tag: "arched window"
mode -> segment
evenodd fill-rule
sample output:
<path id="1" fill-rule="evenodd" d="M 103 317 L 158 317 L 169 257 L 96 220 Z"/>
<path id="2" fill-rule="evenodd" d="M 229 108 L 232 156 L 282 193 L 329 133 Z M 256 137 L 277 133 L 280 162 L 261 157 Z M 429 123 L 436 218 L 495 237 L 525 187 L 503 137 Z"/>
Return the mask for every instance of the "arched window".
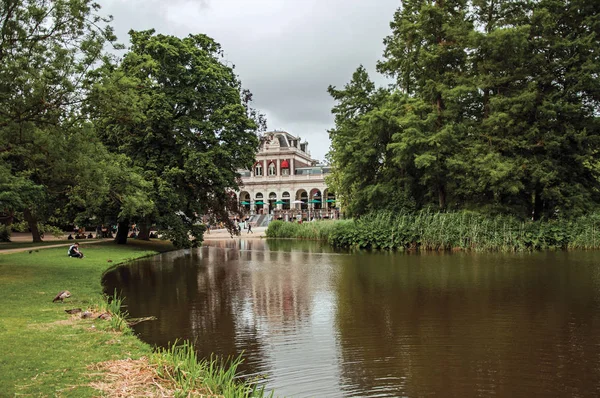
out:
<path id="1" fill-rule="evenodd" d="M 255 176 L 262 176 L 263 174 L 263 170 L 262 165 L 261 163 L 257 163 L 255 167 Z"/>
<path id="2" fill-rule="evenodd" d="M 271 162 L 268 167 L 268 172 L 269 176 L 273 176 L 276 175 L 276 167 L 274 163 L 272 162 Z"/>

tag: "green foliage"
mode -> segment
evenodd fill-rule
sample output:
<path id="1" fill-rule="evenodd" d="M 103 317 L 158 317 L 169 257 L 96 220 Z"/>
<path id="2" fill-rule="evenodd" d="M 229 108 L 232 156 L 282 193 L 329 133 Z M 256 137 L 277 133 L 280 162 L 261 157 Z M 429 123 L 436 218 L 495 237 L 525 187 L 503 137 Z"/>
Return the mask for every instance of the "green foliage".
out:
<path id="1" fill-rule="evenodd" d="M 2 224 L 0 224 L 0 242 L 10 242 L 11 232 L 11 230 L 9 226 Z"/>
<path id="2" fill-rule="evenodd" d="M 317 240 L 326 240 L 333 230 L 340 222 L 336 222 L 328 220 L 298 223 L 296 222 L 286 222 L 275 220 L 270 223 L 265 233 L 268 238 L 295 238 Z"/>
<path id="3" fill-rule="evenodd" d="M 216 358 L 212 358 L 208 360 L 199 360 L 192 344 L 187 341 L 179 343 L 177 341 L 165 348 L 159 348 L 156 353 L 151 356 L 151 362 L 157 366 L 158 376 L 171 381 L 177 386 L 176 397 L 187 397 L 194 393 L 208 391 L 208 395 L 216 395 L 228 397 L 264 397 L 264 390 L 253 388 L 237 380 L 236 375 L 237 368 L 242 361 L 241 356 L 231 360 L 228 364 Z"/>
<path id="4" fill-rule="evenodd" d="M 198 227 L 199 215 L 212 213 L 219 220 L 229 222 L 228 212 L 235 209 L 229 193 L 239 187 L 237 169 L 251 167 L 258 143 L 254 118 L 261 118 L 247 106 L 251 96 L 247 91 L 242 92 L 240 83 L 232 68 L 225 64 L 219 44 L 207 36 L 200 34 L 182 38 L 157 34 L 150 30 L 137 32 L 131 30 L 131 48 L 117 68 L 110 64 L 105 66 L 100 73 L 101 81 L 93 90 L 93 105 L 89 112 L 104 143 L 113 151 L 127 155 L 144 178 L 152 184 L 147 193 L 154 207 L 142 215 L 127 212 L 130 219 L 159 226 L 162 234 L 170 239 L 179 247 L 193 245 L 188 236 L 196 237 L 196 243 L 202 240 L 203 229 Z M 139 201 L 134 201 L 134 209 Z"/>
<path id="5" fill-rule="evenodd" d="M 75 193 L 82 190 L 81 185 L 94 186 L 102 172 L 97 166 L 107 154 L 83 114 L 83 106 L 88 99 L 89 87 L 96 78 L 94 70 L 98 64 L 111 58 L 104 51 L 105 44 L 114 42 L 115 38 L 106 18 L 99 16 L 99 6 L 89 0 L 59 0 L 50 2 L 39 0 L 11 0 L 0 3 L 0 20 L 3 24 L 0 39 L 0 168 L 0 208 L 4 211 L 22 211 L 36 242 L 40 240 L 38 223 L 73 221 L 73 217 L 64 211 L 82 198 Z"/>
<path id="6" fill-rule="evenodd" d="M 131 328 L 129 326 L 127 320 L 129 316 L 128 312 L 123 310 L 123 305 L 124 297 L 121 297 L 116 290 L 111 297 L 104 296 L 100 306 L 100 311 L 104 313 L 106 312 L 110 314 L 110 319 L 109 321 L 111 329 L 122 333 L 128 335 L 133 333 Z"/>
<path id="7" fill-rule="evenodd" d="M 274 222 L 269 225 L 266 236 L 274 238 L 308 238 L 325 240 L 335 248 L 348 248 L 390 250 L 453 250 L 498 251 L 510 252 L 555 249 L 600 249 L 600 214 L 596 213 L 592 215 L 572 220 L 552 220 L 523 222 L 513 217 L 500 215 L 492 217 L 469 211 L 446 213 L 423 211 L 416 213 L 397 213 L 386 211 L 369 214 L 356 220 L 342 220 L 308 224 L 322 224 L 327 226 L 308 228 L 297 224 Z"/>
<path id="8" fill-rule="evenodd" d="M 498 2 L 486 0 L 450 0 L 444 1 L 404 0 L 391 23 L 392 32 L 385 40 L 384 58 L 378 65 L 379 72 L 396 80 L 388 89 L 377 89 L 361 65 L 342 91 L 330 86 L 329 91 L 336 102 L 333 110 L 336 126 L 330 131 L 332 175 L 329 182 L 340 198 L 347 215 L 358 216 L 379 210 L 410 211 L 433 207 L 452 210 L 476 210 L 490 215 L 511 214 L 522 220 L 580 216 L 595 210 L 600 202 L 598 154 L 600 150 L 600 63 L 596 55 L 600 50 L 600 3 L 593 0 L 551 0 L 512 2 Z"/>

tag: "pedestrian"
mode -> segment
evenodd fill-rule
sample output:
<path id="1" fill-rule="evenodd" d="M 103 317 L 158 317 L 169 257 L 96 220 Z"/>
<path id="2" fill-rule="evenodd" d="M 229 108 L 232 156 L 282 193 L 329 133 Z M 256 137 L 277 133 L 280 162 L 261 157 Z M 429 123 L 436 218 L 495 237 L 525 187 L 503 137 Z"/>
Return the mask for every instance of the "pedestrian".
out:
<path id="1" fill-rule="evenodd" d="M 247 232 L 248 234 L 253 233 L 251 228 L 251 224 L 249 222 L 248 227 L 248 232 Z"/>

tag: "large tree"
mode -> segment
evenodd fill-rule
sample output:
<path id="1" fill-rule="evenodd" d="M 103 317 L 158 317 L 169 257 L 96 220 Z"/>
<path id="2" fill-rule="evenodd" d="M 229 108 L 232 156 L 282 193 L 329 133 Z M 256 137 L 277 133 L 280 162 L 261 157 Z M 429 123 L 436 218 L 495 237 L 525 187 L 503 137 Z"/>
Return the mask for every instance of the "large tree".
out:
<path id="1" fill-rule="evenodd" d="M 70 191 L 83 177 L 79 172 L 87 167 L 95 155 L 94 138 L 85 131 L 80 106 L 86 97 L 86 89 L 94 66 L 106 56 L 103 50 L 105 42 L 115 40 L 107 20 L 98 15 L 99 6 L 88 0 L 1 0 L 0 8 L 0 166 L 9 173 L 13 182 L 28 180 L 27 185 L 37 189 L 21 191 L 22 183 L 9 184 L 12 192 L 11 210 L 21 210 L 30 227 L 34 241 L 40 241 L 38 223 L 47 220 L 68 203 Z"/>
<path id="2" fill-rule="evenodd" d="M 388 178 L 384 184 L 389 189 L 396 182 L 395 191 L 408 191 L 418 207 L 432 206 L 436 202 L 440 209 L 478 209 L 484 211 L 513 213 L 524 218 L 554 217 L 558 215 L 583 213 L 599 203 L 598 178 L 600 83 L 600 3 L 593 0 L 510 0 L 403 0 L 391 23 L 392 33 L 385 40 L 384 58 L 378 65 L 379 71 L 395 80 L 385 101 L 366 101 L 358 124 L 354 115 L 344 115 L 338 112 L 348 98 L 331 91 L 336 101 L 336 131 L 344 129 L 344 134 L 332 135 L 332 163 L 337 181 L 357 181 L 352 178 L 366 157 L 360 145 L 344 145 L 345 138 L 367 137 L 363 144 L 369 149 L 373 143 L 368 137 L 381 136 L 381 128 L 392 134 L 380 156 L 401 179 Z M 368 182 L 361 188 L 368 192 L 383 183 L 379 180 Z M 353 192 L 353 185 L 335 187 L 340 195 Z M 383 202 L 377 208 L 394 206 Z"/>
<path id="3" fill-rule="evenodd" d="M 329 155 L 329 159 L 334 166 L 332 175 L 328 176 L 328 183 L 332 191 L 340 193 L 340 199 L 343 206 L 349 214 L 363 214 L 373 209 L 373 204 L 391 203 L 396 197 L 386 192 L 390 182 L 386 171 L 389 167 L 389 160 L 387 154 L 387 146 L 390 142 L 391 132 L 386 125 L 376 125 L 378 118 L 369 117 L 375 110 L 380 108 L 388 94 L 385 90 L 378 89 L 370 79 L 365 68 L 361 65 L 354 73 L 351 81 L 341 89 L 332 86 L 328 88 L 329 93 L 339 103 L 331 110 L 335 117 L 336 126 L 328 132 L 332 143 L 332 150 Z"/>
<path id="4" fill-rule="evenodd" d="M 600 48 L 597 38 L 600 33 L 600 7 L 597 2 L 585 0 L 577 1 L 556 0 L 505 2 L 476 0 L 474 11 L 476 21 L 481 28 L 475 35 L 473 56 L 476 82 L 483 95 L 481 103 L 482 112 L 478 117 L 478 141 L 472 145 L 479 145 L 481 157 L 489 161 L 481 162 L 478 171 L 480 192 L 493 199 L 495 204 L 516 213 L 536 219 L 563 214 L 581 214 L 598 204 L 598 168 L 597 153 L 600 144 L 598 118 L 600 61 L 597 55 Z"/>
<path id="5" fill-rule="evenodd" d="M 152 185 L 149 194 L 156 205 L 154 213 L 135 220 L 122 220 L 120 230 L 125 230 L 128 221 L 134 221 L 143 226 L 156 223 L 177 246 L 187 246 L 194 243 L 190 236 L 200 241 L 204 232 L 199 222 L 201 216 L 209 213 L 229 224 L 229 212 L 235 208 L 229 192 L 236 189 L 240 181 L 237 169 L 251 167 L 258 144 L 256 134 L 257 124 L 249 114 L 249 108 L 243 99 L 249 100 L 252 96 L 242 90 L 240 83 L 232 68 L 224 62 L 220 45 L 206 35 L 198 34 L 182 38 L 157 34 L 153 31 L 130 31 L 131 47 L 118 68 L 106 68 L 103 82 L 95 92 L 95 107 L 92 112 L 96 126 L 104 141 L 112 150 L 128 155 Z M 126 235 L 117 236 L 119 242 L 126 243 Z"/>
<path id="6" fill-rule="evenodd" d="M 466 0 L 411 0 L 403 2 L 403 6 L 396 12 L 392 25 L 392 34 L 385 39 L 384 60 L 377 65 L 379 71 L 397 80 L 397 86 L 401 91 L 414 98 L 414 109 L 418 110 L 419 123 L 410 123 L 414 118 L 410 109 L 405 115 L 409 120 L 397 119 L 399 126 L 410 124 L 408 131 L 395 134 L 393 147 L 398 157 L 407 158 L 407 151 L 412 157 L 412 162 L 419 175 L 419 181 L 428 187 L 427 191 L 436 197 L 440 209 L 446 209 L 451 182 L 448 177 L 451 173 L 450 160 L 460 147 L 461 135 L 465 134 L 468 122 L 470 93 L 475 90 L 469 83 L 468 40 L 473 27 L 468 15 L 468 5 Z"/>

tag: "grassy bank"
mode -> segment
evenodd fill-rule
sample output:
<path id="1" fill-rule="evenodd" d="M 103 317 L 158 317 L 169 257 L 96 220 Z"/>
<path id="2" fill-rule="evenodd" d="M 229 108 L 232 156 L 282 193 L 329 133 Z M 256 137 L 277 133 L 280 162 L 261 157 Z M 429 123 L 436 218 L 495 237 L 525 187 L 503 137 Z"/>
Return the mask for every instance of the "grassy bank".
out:
<path id="1" fill-rule="evenodd" d="M 422 212 L 414 214 L 398 214 L 383 212 L 352 220 L 326 221 L 299 224 L 295 223 L 272 222 L 266 232 L 267 237 L 276 238 L 297 238 L 326 240 L 333 246 L 339 248 L 350 248 L 396 250 L 412 249 L 425 250 L 519 251 L 558 249 L 600 249 L 600 214 L 593 214 L 573 220 L 559 220 L 524 222 L 511 217 L 504 216 L 492 217 L 470 212 L 448 213 L 438 213 Z"/>
<path id="2" fill-rule="evenodd" d="M 110 321 L 95 318 L 83 319 L 78 315 L 67 315 L 64 310 L 74 308 L 89 309 L 98 313 L 109 308 L 101 296 L 101 275 L 110 266 L 172 249 L 171 245 L 165 242 L 133 242 L 125 246 L 106 243 L 82 246 L 86 259 L 67 258 L 65 247 L 43 249 L 0 255 L 0 395 L 7 396 L 23 395 L 32 396 L 99 396 L 99 391 L 114 391 L 120 373 L 131 386 L 136 379 L 139 388 L 150 388 L 141 395 L 151 395 L 156 386 L 151 384 L 156 380 L 165 382 L 162 386 L 175 395 L 187 396 L 189 392 L 200 394 L 221 394 L 233 390 L 229 396 L 248 395 L 248 389 L 234 381 L 231 369 L 223 371 L 215 362 L 202 362 L 197 360 L 189 348 L 153 352 L 151 348 L 131 334 L 126 326 L 121 332 L 114 330 L 123 326 L 117 317 Z M 64 304 L 51 302 L 60 290 L 69 290 L 72 295 Z M 191 357 L 194 361 L 195 381 L 186 380 L 191 362 Z M 169 379 L 166 374 L 178 377 Z"/>

